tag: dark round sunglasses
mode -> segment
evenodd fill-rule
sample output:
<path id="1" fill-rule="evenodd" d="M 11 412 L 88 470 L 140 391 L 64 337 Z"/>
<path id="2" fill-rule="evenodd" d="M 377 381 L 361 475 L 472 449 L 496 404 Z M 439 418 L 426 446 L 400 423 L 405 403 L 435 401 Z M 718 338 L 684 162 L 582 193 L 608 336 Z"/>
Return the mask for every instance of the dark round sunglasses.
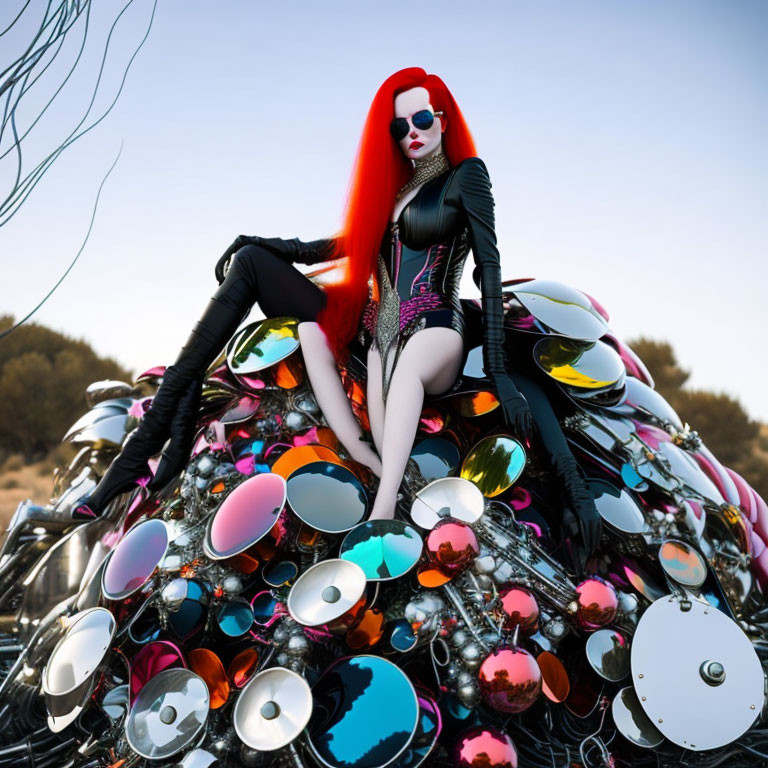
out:
<path id="1" fill-rule="evenodd" d="M 425 109 L 417 112 L 410 117 L 414 127 L 423 130 L 429 129 L 433 125 L 435 117 L 441 117 L 444 113 L 440 111 L 434 113 L 429 109 Z M 390 125 L 390 132 L 393 138 L 397 141 L 402 140 L 408 133 L 410 129 L 409 122 L 407 118 L 398 117 L 393 119 Z"/>

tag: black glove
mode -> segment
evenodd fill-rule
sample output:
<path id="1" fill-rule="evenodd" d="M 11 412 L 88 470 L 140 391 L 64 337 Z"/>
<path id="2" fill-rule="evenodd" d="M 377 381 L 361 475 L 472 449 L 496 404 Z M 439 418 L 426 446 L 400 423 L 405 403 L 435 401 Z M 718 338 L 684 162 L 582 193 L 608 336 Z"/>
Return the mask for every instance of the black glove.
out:
<path id="1" fill-rule="evenodd" d="M 567 506 L 563 511 L 562 523 L 563 537 L 562 544 L 574 570 L 579 574 L 583 573 L 587 561 L 592 555 L 600 540 L 602 529 L 602 521 L 599 515 L 583 517 L 577 515 Z"/>
<path id="2" fill-rule="evenodd" d="M 231 257 L 241 248 L 247 245 L 260 245 L 290 264 L 301 263 L 310 265 L 331 259 L 333 255 L 334 238 L 326 238 L 305 242 L 295 238 L 287 240 L 280 238 L 267 238 L 259 236 L 253 236 L 239 235 L 227 249 L 216 265 L 215 272 L 217 281 L 221 284 L 225 278 L 231 262 Z"/>
<path id="3" fill-rule="evenodd" d="M 505 424 L 514 431 L 516 438 L 525 444 L 530 445 L 535 426 L 528 402 L 522 393 L 518 391 L 509 375 L 505 374 L 498 374 L 492 378 L 501 406 Z"/>

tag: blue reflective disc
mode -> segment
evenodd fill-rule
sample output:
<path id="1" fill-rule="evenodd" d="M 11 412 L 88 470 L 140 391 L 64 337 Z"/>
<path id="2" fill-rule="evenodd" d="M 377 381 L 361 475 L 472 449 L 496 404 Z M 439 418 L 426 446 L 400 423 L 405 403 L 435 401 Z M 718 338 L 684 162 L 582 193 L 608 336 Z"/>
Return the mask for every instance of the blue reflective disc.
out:
<path id="1" fill-rule="evenodd" d="M 393 663 L 376 656 L 361 655 L 353 658 L 342 659 L 332 664 L 312 688 L 314 706 L 308 729 L 310 747 L 324 764 L 333 768 L 376 768 L 387 765 L 404 752 L 411 742 L 419 724 L 420 714 L 416 693 L 407 676 Z"/>
<path id="2" fill-rule="evenodd" d="M 443 438 L 432 437 L 421 440 L 413 449 L 410 455 L 418 465 L 419 470 L 426 480 L 429 481 L 454 474 L 460 460 L 460 452 L 455 444 Z"/>
<path id="3" fill-rule="evenodd" d="M 244 600 L 234 600 L 221 606 L 217 615 L 217 619 L 219 626 L 223 633 L 231 637 L 238 637 L 246 633 L 252 626 L 254 619 L 254 613 L 250 604 Z"/>
<path id="4" fill-rule="evenodd" d="M 362 568 L 367 580 L 380 581 L 397 578 L 408 572 L 417 562 L 422 552 L 423 542 L 416 530 L 402 521 L 394 520 L 375 520 L 361 523 L 349 532 L 342 542 L 339 557 L 354 562 Z"/>

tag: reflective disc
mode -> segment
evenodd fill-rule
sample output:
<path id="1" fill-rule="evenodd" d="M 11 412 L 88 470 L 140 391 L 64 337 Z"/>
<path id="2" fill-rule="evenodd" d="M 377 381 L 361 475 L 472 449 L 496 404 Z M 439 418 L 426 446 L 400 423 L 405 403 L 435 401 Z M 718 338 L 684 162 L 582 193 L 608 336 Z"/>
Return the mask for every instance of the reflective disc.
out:
<path id="1" fill-rule="evenodd" d="M 376 656 L 361 655 L 352 658 L 339 660 L 331 665 L 312 688 L 314 706 L 308 729 L 308 741 L 311 749 L 324 764 L 333 768 L 377 768 L 388 765 L 401 754 L 411 742 L 419 724 L 419 708 L 415 690 L 406 675 L 393 663 Z"/>
<path id="2" fill-rule="evenodd" d="M 253 626 L 254 616 L 253 609 L 248 601 L 241 599 L 234 599 L 222 605 L 217 614 L 217 621 L 220 628 L 224 634 L 230 637 L 238 637 L 243 635 Z"/>
<path id="3" fill-rule="evenodd" d="M 249 478 L 232 491 L 224 500 L 210 520 L 203 544 L 204 551 L 207 556 L 216 560 L 224 559 L 241 553 L 267 535 L 277 521 L 286 499 L 286 484 L 284 479 L 277 474 L 266 472 Z"/>
<path id="4" fill-rule="evenodd" d="M 360 600 L 366 587 L 366 578 L 363 569 L 355 563 L 341 559 L 328 559 L 312 566 L 301 575 L 294 584 L 288 596 L 287 607 L 292 618 L 299 623 L 308 626 L 317 626 L 329 623 L 349 612 Z"/>
<path id="5" fill-rule="evenodd" d="M 299 347 L 298 330 L 298 319 L 291 317 L 276 317 L 249 324 L 235 335 L 227 346 L 226 355 L 227 364 L 234 375 L 248 375 L 269 367 L 290 355 Z"/>
<path id="6" fill-rule="evenodd" d="M 141 690 L 148 681 L 162 670 L 175 667 L 186 667 L 182 652 L 175 644 L 168 641 L 158 640 L 145 645 L 138 651 L 131 664 L 130 671 L 130 703 L 134 702 Z"/>
<path id="7" fill-rule="evenodd" d="M 432 437 L 421 440 L 417 443 L 410 454 L 416 463 L 422 476 L 428 481 L 453 474 L 460 461 L 460 453 L 458 447 L 452 442 L 443 438 Z"/>
<path id="8" fill-rule="evenodd" d="M 439 708 L 431 696 L 417 692 L 419 708 L 419 720 L 416 733 L 405 751 L 391 764 L 393 768 L 416 768 L 424 763 L 434 747 L 442 727 L 442 720 Z"/>
<path id="9" fill-rule="evenodd" d="M 151 519 L 132 527 L 109 555 L 102 576 L 102 592 L 106 599 L 122 600 L 136 592 L 145 584 L 165 555 L 168 544 L 168 531 L 165 523 L 158 519 Z"/>
<path id="10" fill-rule="evenodd" d="M 632 679 L 641 704 L 655 726 L 669 739 L 680 746 L 696 751 L 714 749 L 730 743 L 741 736 L 753 723 L 762 710 L 764 681 L 762 666 L 751 642 L 740 626 L 719 610 L 692 598 L 689 610 L 681 610 L 679 600 L 672 595 L 655 601 L 642 615 L 633 638 L 631 654 Z"/>
<path id="11" fill-rule="evenodd" d="M 42 689 L 48 711 L 51 730 L 58 732 L 71 723 L 78 714 L 91 692 L 94 674 L 109 649 L 116 630 L 116 622 L 111 613 L 104 608 L 94 607 L 73 616 L 65 634 L 56 644 L 42 673 Z"/>
<path id="12" fill-rule="evenodd" d="M 586 655 L 591 666 L 601 677 L 612 682 L 617 682 L 625 678 L 630 672 L 630 648 L 627 639 L 619 632 L 612 629 L 604 628 L 592 633 L 587 640 L 586 647 Z"/>
<path id="13" fill-rule="evenodd" d="M 669 577 L 681 585 L 695 589 L 699 588 L 707 578 L 707 566 L 703 556 L 686 542 L 679 540 L 668 539 L 663 542 L 659 550 L 659 561 L 662 567 Z"/>
<path id="14" fill-rule="evenodd" d="M 422 539 L 414 528 L 399 520 L 374 520 L 361 523 L 350 531 L 343 540 L 340 550 L 340 557 L 355 563 L 361 567 L 369 581 L 384 581 L 400 577 L 409 571 L 417 562 L 422 552 L 423 546 Z"/>
<path id="15" fill-rule="evenodd" d="M 614 698 L 612 704 L 612 715 L 618 729 L 624 737 L 637 746 L 647 748 L 655 748 L 663 742 L 664 736 L 656 727 L 643 709 L 638 699 L 637 694 L 632 686 L 627 686 L 619 691 Z"/>
<path id="16" fill-rule="evenodd" d="M 557 382 L 576 388 L 589 389 L 601 389 L 615 383 L 625 374 L 626 370 L 620 357 L 614 348 L 603 342 L 586 343 L 558 337 L 547 337 L 536 342 L 533 352 L 535 361 L 544 372 Z"/>
<path id="17" fill-rule="evenodd" d="M 482 491 L 471 481 L 461 477 L 448 477 L 438 479 L 430 483 L 418 492 L 411 507 L 411 517 L 416 524 L 425 529 L 431 529 L 442 519 L 449 517 L 468 523 L 472 523 L 478 520 L 484 511 L 484 497 Z"/>
<path id="18" fill-rule="evenodd" d="M 309 686 L 303 677 L 285 668 L 275 667 L 263 671 L 254 676 L 241 692 L 234 707 L 232 718 L 237 735 L 246 745 L 256 750 L 271 751 L 286 746 L 296 739 L 308 723 L 312 710 L 312 696 Z"/>
<path id="19" fill-rule="evenodd" d="M 292 473 L 287 482 L 287 496 L 290 507 L 301 520 L 318 531 L 333 533 L 348 531 L 368 514 L 368 497 L 360 480 L 346 467 L 326 461 L 315 461 L 301 467 Z"/>
<path id="20" fill-rule="evenodd" d="M 526 454 L 522 444 L 510 436 L 502 435 L 492 435 L 478 442 L 467 455 L 462 464 L 460 476 L 475 483 L 485 497 L 494 497 L 506 490 L 520 477 L 526 462 Z"/>
<path id="21" fill-rule="evenodd" d="M 705 498 L 711 500 L 717 505 L 725 503 L 725 499 L 715 485 L 703 471 L 696 460 L 685 450 L 672 442 L 661 442 L 657 451 L 664 457 L 671 471 L 676 477 Z"/>
<path id="22" fill-rule="evenodd" d="M 595 478 L 588 478 L 589 489 L 594 498 L 598 511 L 603 519 L 620 531 L 631 534 L 647 532 L 649 528 L 641 509 L 627 489 L 618 487 L 610 482 Z"/>
<path id="23" fill-rule="evenodd" d="M 207 686 L 203 679 L 193 672 L 185 669 L 168 669 L 159 673 L 144 686 L 132 707 L 125 729 L 125 733 L 130 747 L 142 757 L 152 760 L 163 760 L 183 750 L 194 743 L 205 723 L 209 712 L 209 695 Z"/>
<path id="24" fill-rule="evenodd" d="M 609 330 L 607 322 L 584 293 L 567 285 L 555 281 L 534 279 L 513 288 L 514 295 L 527 310 L 541 323 L 555 333 L 589 341 L 596 341 Z"/>

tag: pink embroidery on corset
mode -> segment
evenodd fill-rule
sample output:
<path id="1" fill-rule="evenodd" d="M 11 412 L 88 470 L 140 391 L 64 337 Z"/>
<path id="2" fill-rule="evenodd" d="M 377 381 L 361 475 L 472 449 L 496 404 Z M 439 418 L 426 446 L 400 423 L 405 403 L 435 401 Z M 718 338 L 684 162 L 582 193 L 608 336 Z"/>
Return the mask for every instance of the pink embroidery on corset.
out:
<path id="1" fill-rule="evenodd" d="M 399 328 L 401 332 L 423 312 L 445 307 L 445 297 L 439 293 L 431 292 L 416 295 L 400 303 Z M 375 335 L 378 311 L 378 303 L 370 299 L 365 306 L 362 319 L 363 325 L 371 334 Z"/>
<path id="2" fill-rule="evenodd" d="M 441 308 L 444 304 L 444 297 L 438 293 L 428 293 L 418 294 L 400 303 L 400 313 L 399 324 L 401 333 L 422 311 L 431 310 Z"/>
<path id="3" fill-rule="evenodd" d="M 413 280 L 411 286 L 411 294 L 418 285 L 419 292 L 426 293 L 426 285 L 429 284 L 431 275 L 439 265 L 448 250 L 448 245 L 441 243 L 429 247 L 427 251 L 424 264 L 419 272 Z M 427 273 L 426 279 L 419 283 L 420 279 L 426 274 Z"/>

